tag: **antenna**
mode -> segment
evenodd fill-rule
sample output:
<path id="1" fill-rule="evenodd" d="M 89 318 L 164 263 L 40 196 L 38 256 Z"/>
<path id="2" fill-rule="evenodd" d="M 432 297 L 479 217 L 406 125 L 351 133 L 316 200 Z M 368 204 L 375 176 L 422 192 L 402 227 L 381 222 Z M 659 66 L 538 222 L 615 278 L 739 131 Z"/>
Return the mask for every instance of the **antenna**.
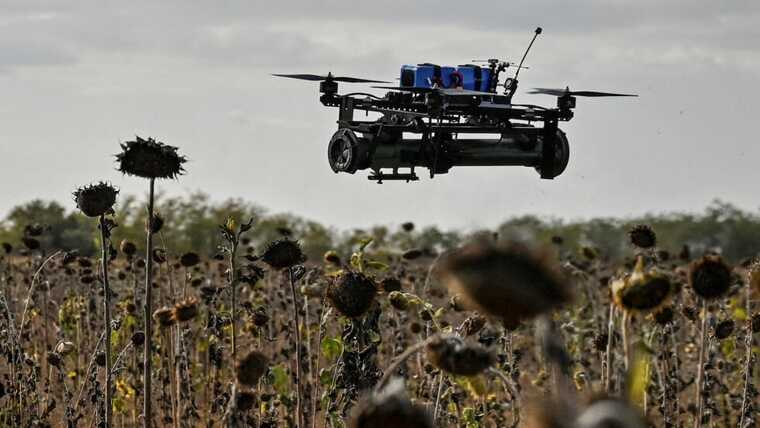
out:
<path id="1" fill-rule="evenodd" d="M 517 68 L 514 78 L 516 81 L 520 71 L 523 67 L 523 63 L 526 57 L 538 35 L 542 33 L 542 29 L 541 27 L 537 27 L 535 31 L 534 35 L 521 60 Z"/>

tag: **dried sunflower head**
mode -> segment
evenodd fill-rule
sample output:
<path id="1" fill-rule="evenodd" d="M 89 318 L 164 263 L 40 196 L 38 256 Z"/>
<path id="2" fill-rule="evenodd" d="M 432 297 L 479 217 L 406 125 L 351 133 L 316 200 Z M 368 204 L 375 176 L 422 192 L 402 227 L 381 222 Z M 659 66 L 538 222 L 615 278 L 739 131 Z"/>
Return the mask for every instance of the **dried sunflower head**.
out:
<path id="1" fill-rule="evenodd" d="M 172 315 L 173 319 L 177 322 L 184 322 L 189 321 L 196 317 L 198 313 L 198 300 L 194 298 L 190 298 L 180 302 L 176 303 L 172 311 Z"/>
<path id="2" fill-rule="evenodd" d="M 341 260 L 339 256 L 336 251 L 332 250 L 328 250 L 330 251 L 325 252 L 323 258 L 325 262 L 336 266 L 340 266 L 341 264 Z"/>
<path id="3" fill-rule="evenodd" d="M 457 336 L 450 335 L 439 337 L 429 343 L 426 347 L 426 354 L 429 362 L 440 369 L 448 373 L 461 376 L 473 376 L 479 374 L 493 365 L 495 361 L 493 354 L 479 344 L 469 344 Z"/>
<path id="4" fill-rule="evenodd" d="M 167 257 L 166 250 L 165 250 L 161 248 L 154 248 L 152 254 L 152 259 L 155 263 L 162 264 L 166 262 L 167 262 Z"/>
<path id="5" fill-rule="evenodd" d="M 409 301 L 406 296 L 401 292 L 397 291 L 393 291 L 388 295 L 388 299 L 391 306 L 400 311 L 406 311 L 409 307 Z"/>
<path id="6" fill-rule="evenodd" d="M 362 273 L 347 270 L 339 275 L 331 281 L 326 290 L 326 296 L 335 309 L 345 316 L 353 318 L 361 316 L 369 309 L 373 302 L 376 294 L 376 287 L 373 281 Z"/>
<path id="7" fill-rule="evenodd" d="M 266 325 L 269 320 L 269 316 L 266 311 L 266 309 L 262 306 L 258 306 L 260 307 L 255 308 L 253 312 L 252 317 L 254 325 L 260 327 Z"/>
<path id="8" fill-rule="evenodd" d="M 486 240 L 467 245 L 446 257 L 439 264 L 438 275 L 449 290 L 450 294 L 455 295 L 466 308 L 476 310 L 482 314 L 502 319 L 507 328 L 514 328 L 521 322 L 561 306 L 570 301 L 572 296 L 569 286 L 557 266 L 549 262 L 548 255 L 540 253 L 518 244 L 497 245 Z"/>
<path id="9" fill-rule="evenodd" d="M 728 319 L 718 323 L 715 327 L 714 334 L 717 339 L 722 340 L 730 337 L 733 333 L 735 327 L 735 323 L 732 319 Z"/>
<path id="10" fill-rule="evenodd" d="M 434 426 L 431 418 L 423 407 L 413 404 L 408 398 L 404 390 L 403 380 L 394 379 L 381 391 L 364 398 L 354 411 L 349 426 L 355 428 L 430 428 Z"/>
<path id="11" fill-rule="evenodd" d="M 154 212 L 154 213 L 150 220 L 146 219 L 146 231 L 156 235 L 162 229 L 164 224 L 164 220 L 162 216 L 158 212 Z"/>
<path id="12" fill-rule="evenodd" d="M 650 226 L 643 224 L 639 224 L 632 227 L 628 232 L 630 243 L 639 248 L 646 249 L 653 248 L 656 244 L 656 234 Z"/>
<path id="13" fill-rule="evenodd" d="M 175 324 L 175 320 L 173 317 L 173 308 L 167 307 L 163 307 L 154 311 L 153 316 L 154 320 L 158 322 L 160 326 L 165 327 L 169 327 Z"/>
<path id="14" fill-rule="evenodd" d="M 111 210 L 116 201 L 116 197 L 119 192 L 116 188 L 109 184 L 104 182 L 97 183 L 81 187 L 73 193 L 75 202 L 82 213 L 89 217 L 98 217 L 107 213 Z"/>
<path id="15" fill-rule="evenodd" d="M 387 293 L 390 293 L 396 291 L 400 291 L 402 287 L 401 281 L 397 278 L 393 277 L 388 277 L 383 279 L 380 283 L 380 289 Z"/>
<path id="16" fill-rule="evenodd" d="M 477 314 L 471 316 L 464 320 L 460 328 L 462 333 L 465 337 L 473 335 L 477 333 L 485 326 L 487 321 L 485 317 Z"/>
<path id="17" fill-rule="evenodd" d="M 269 244 L 261 258 L 267 264 L 276 269 L 282 269 L 294 266 L 305 261 L 305 256 L 302 251 L 299 243 L 288 238 L 282 238 Z"/>
<path id="18" fill-rule="evenodd" d="M 419 249 L 409 249 L 402 254 L 402 259 L 407 260 L 414 260 L 422 256 L 422 251 Z"/>
<path id="19" fill-rule="evenodd" d="M 121 241 L 120 245 L 120 249 L 126 256 L 131 257 L 137 252 L 137 246 L 132 242 L 125 239 Z"/>
<path id="20" fill-rule="evenodd" d="M 731 285 L 731 270 L 721 257 L 716 255 L 707 255 L 691 263 L 689 267 L 688 280 L 690 286 L 697 295 L 705 299 L 715 299 L 720 297 L 728 291 Z"/>
<path id="21" fill-rule="evenodd" d="M 666 325 L 670 323 L 674 320 L 675 315 L 675 311 L 673 310 L 672 306 L 667 306 L 660 309 L 653 314 L 654 319 L 656 323 L 662 325 Z"/>
<path id="22" fill-rule="evenodd" d="M 237 363 L 236 370 L 236 376 L 237 380 L 240 384 L 248 387 L 255 388 L 259 379 L 265 374 L 268 369 L 269 364 L 269 360 L 263 353 L 256 351 L 252 351 Z"/>
<path id="23" fill-rule="evenodd" d="M 145 340 L 145 336 L 144 332 L 140 331 L 137 331 L 132 335 L 131 340 L 134 346 L 142 346 Z"/>
<path id="24" fill-rule="evenodd" d="M 151 179 L 160 179 L 175 178 L 184 172 L 183 164 L 187 161 L 185 157 L 178 155 L 176 147 L 166 145 L 151 138 L 145 139 L 136 136 L 135 140 L 121 144 L 122 152 L 116 155 L 119 171 L 125 174 Z"/>
<path id="25" fill-rule="evenodd" d="M 106 356 L 105 352 L 101 351 L 96 354 L 95 360 L 96 364 L 100 367 L 105 367 L 106 363 Z"/>
<path id="26" fill-rule="evenodd" d="M 660 307 L 667 302 L 673 292 L 673 286 L 668 276 L 653 269 L 647 270 L 644 267 L 643 257 L 639 257 L 635 266 L 633 273 L 623 278 L 613 281 L 611 285 L 613 298 L 618 305 L 626 311 L 635 312 L 650 312 Z"/>
<path id="27" fill-rule="evenodd" d="M 62 356 L 59 353 L 55 352 L 48 352 L 47 355 L 47 361 L 50 365 L 55 367 L 60 368 L 61 364 L 62 364 L 63 360 Z"/>
<path id="28" fill-rule="evenodd" d="M 246 412 L 253 408 L 256 399 L 256 395 L 251 391 L 241 390 L 243 391 L 237 391 L 236 396 L 236 406 L 239 411 Z"/>
<path id="29" fill-rule="evenodd" d="M 180 257 L 180 263 L 184 268 L 192 267 L 196 265 L 200 262 L 200 257 L 197 253 L 193 252 L 187 252 Z"/>

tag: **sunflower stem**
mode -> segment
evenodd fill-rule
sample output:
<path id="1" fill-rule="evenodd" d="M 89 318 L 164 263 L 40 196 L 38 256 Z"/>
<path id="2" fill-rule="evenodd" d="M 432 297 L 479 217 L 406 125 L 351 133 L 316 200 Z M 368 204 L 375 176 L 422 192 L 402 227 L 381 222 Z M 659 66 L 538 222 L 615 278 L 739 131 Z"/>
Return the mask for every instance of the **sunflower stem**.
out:
<path id="1" fill-rule="evenodd" d="M 739 427 L 741 428 L 745 426 L 745 421 L 749 412 L 748 413 L 749 402 L 752 398 L 750 394 L 753 368 L 753 337 L 752 314 L 752 295 L 751 282 L 747 280 L 746 289 L 746 306 L 747 320 L 745 340 L 746 356 L 744 370 L 744 383 L 742 397 L 741 413 Z"/>
<path id="2" fill-rule="evenodd" d="M 101 259 L 104 293 L 105 332 L 105 411 L 105 424 L 106 428 L 110 428 L 112 424 L 112 413 L 111 362 L 111 323 L 110 300 L 110 291 L 108 275 L 108 232 L 104 214 L 99 217 L 101 240 Z"/>
<path id="3" fill-rule="evenodd" d="M 303 413 L 301 408 L 302 400 L 301 374 L 302 372 L 300 329 L 300 320 L 296 289 L 295 284 L 295 280 L 292 268 L 288 268 L 289 281 L 293 300 L 293 304 L 294 322 L 295 326 L 294 330 L 296 349 L 296 376 L 295 380 L 296 386 L 296 407 L 297 411 L 296 418 L 296 428 L 300 428 L 302 425 L 302 415 Z"/>
<path id="4" fill-rule="evenodd" d="M 154 211 L 154 197 L 155 179 L 151 178 L 149 184 L 148 214 L 146 252 L 146 268 L 144 312 L 145 335 L 143 359 L 144 370 L 143 371 L 144 400 L 143 407 L 143 427 L 148 428 L 152 427 L 151 410 L 152 401 L 151 396 L 151 378 L 152 374 L 151 361 L 152 339 L 152 257 L 153 238 L 152 225 Z"/>
<path id="5" fill-rule="evenodd" d="M 702 417 L 704 400 L 702 395 L 704 379 L 704 367 L 705 351 L 707 319 L 707 305 L 705 299 L 702 299 L 701 318 L 700 341 L 698 367 L 696 383 L 696 395 L 695 399 L 697 411 L 694 422 L 694 428 L 701 428 L 702 424 Z"/>
<path id="6" fill-rule="evenodd" d="M 610 301 L 610 306 L 608 324 L 608 329 L 607 344 L 606 344 L 604 373 L 605 373 L 604 379 L 605 389 L 607 393 L 611 393 L 611 369 L 613 361 L 612 355 L 613 349 L 615 318 L 615 303 Z"/>
<path id="7" fill-rule="evenodd" d="M 233 365 L 237 363 L 237 326 L 236 328 L 237 320 L 237 298 L 236 294 L 237 276 L 236 258 L 237 248 L 237 240 L 233 240 L 231 249 L 230 250 L 230 275 L 231 297 L 231 335 L 232 333 L 231 341 Z"/>

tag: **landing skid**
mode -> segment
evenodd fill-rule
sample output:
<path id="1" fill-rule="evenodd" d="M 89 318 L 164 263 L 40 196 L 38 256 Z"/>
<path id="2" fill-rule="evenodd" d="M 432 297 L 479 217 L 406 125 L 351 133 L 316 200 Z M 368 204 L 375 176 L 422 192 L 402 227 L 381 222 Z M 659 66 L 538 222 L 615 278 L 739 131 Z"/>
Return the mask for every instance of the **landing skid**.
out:
<path id="1" fill-rule="evenodd" d="M 373 170 L 373 173 L 367 178 L 372 181 L 377 181 L 378 184 L 382 184 L 383 180 L 394 181 L 406 181 L 407 183 L 412 181 L 416 181 L 420 180 L 412 168 L 411 173 L 400 173 L 394 169 L 392 174 L 386 174 L 379 170 Z"/>

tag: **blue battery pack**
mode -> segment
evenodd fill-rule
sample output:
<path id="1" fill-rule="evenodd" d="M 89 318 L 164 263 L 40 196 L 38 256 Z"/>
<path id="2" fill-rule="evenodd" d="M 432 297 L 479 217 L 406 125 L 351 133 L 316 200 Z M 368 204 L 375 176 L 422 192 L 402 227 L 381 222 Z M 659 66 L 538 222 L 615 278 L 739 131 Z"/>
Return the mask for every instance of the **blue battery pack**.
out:
<path id="1" fill-rule="evenodd" d="M 432 84 L 437 82 L 439 87 L 446 88 L 452 87 L 452 83 L 457 79 L 451 76 L 456 72 L 456 68 L 449 66 L 439 66 L 435 64 L 426 63 L 415 65 L 403 65 L 401 68 L 400 82 L 402 87 L 430 88 Z"/>
<path id="2" fill-rule="evenodd" d="M 476 65 L 469 64 L 467 65 L 461 65 L 457 67 L 456 71 L 459 72 L 462 77 L 463 83 L 462 85 L 463 89 L 487 92 L 489 91 L 490 81 L 490 69 L 481 67 Z"/>

